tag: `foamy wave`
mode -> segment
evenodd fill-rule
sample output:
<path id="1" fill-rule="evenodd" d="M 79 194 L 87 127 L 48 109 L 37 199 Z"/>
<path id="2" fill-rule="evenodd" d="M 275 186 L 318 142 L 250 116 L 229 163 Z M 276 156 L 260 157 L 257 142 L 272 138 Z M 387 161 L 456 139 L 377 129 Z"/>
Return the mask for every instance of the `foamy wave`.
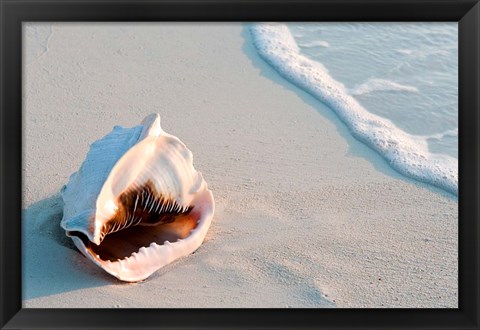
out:
<path id="1" fill-rule="evenodd" d="M 419 91 L 415 86 L 402 85 L 389 80 L 373 78 L 371 78 L 364 83 L 351 89 L 350 92 L 351 95 L 362 95 L 367 94 L 378 91 L 391 91 L 408 92 L 415 93 Z"/>
<path id="2" fill-rule="evenodd" d="M 251 31 L 254 43 L 260 56 L 285 78 L 312 94 L 318 99 L 332 108 L 343 122 L 349 127 L 355 137 L 370 146 L 384 157 L 397 171 L 420 181 L 428 183 L 458 195 L 458 160 L 449 156 L 429 153 L 427 142 L 423 139 L 409 134 L 399 129 L 390 121 L 370 113 L 357 102 L 340 83 L 336 81 L 314 61 L 302 55 L 294 39 L 286 25 L 270 23 L 259 23 L 251 25 Z"/>

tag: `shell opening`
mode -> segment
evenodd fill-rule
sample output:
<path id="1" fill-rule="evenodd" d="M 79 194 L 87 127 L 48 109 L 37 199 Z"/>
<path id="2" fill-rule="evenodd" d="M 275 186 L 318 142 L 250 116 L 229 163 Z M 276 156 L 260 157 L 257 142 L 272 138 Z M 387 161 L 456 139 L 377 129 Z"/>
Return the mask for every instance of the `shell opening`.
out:
<path id="1" fill-rule="evenodd" d="M 85 234 L 75 231 L 68 232 L 68 236 L 76 236 L 80 238 L 90 254 L 104 261 L 117 261 L 132 256 L 142 248 L 148 248 L 153 242 L 160 246 L 167 242 L 173 243 L 188 236 L 196 228 L 200 216 L 193 206 L 183 206 L 173 198 L 162 193 L 158 193 L 150 181 L 141 187 L 129 189 L 119 196 L 116 204 L 118 208 L 112 217 L 102 226 L 100 234 L 101 239 L 99 245 L 91 242 Z"/>

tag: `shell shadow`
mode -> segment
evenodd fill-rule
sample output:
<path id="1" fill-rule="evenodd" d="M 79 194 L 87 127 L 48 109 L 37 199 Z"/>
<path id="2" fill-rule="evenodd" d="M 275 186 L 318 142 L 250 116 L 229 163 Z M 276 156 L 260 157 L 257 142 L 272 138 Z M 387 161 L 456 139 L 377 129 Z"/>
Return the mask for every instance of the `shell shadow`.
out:
<path id="1" fill-rule="evenodd" d="M 78 251 L 73 243 L 66 235 L 60 224 L 63 214 L 63 202 L 59 192 L 57 194 L 34 203 L 22 211 L 22 301 L 63 293 L 81 289 L 116 284 L 122 283 L 105 273 L 99 268 L 94 266 Z"/>
<path id="2" fill-rule="evenodd" d="M 33 222 L 35 228 L 39 234 L 66 248 L 76 251 L 76 248 L 71 239 L 66 236 L 64 230 L 59 226 L 63 215 L 63 201 L 59 193 L 33 204 L 28 208 L 24 210 L 23 214 L 24 220 Z M 23 228 L 24 231 L 29 229 L 27 228 Z"/>

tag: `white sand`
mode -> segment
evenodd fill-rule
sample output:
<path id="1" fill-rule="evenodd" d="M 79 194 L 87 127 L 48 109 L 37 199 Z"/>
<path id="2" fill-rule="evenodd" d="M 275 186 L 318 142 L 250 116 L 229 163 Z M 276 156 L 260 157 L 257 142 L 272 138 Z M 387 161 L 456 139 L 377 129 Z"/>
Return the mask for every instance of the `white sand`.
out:
<path id="1" fill-rule="evenodd" d="M 24 29 L 26 38 L 24 100 L 24 307 L 31 307 L 339 307 L 457 307 L 457 265 L 458 203 L 456 198 L 439 190 L 403 177 L 388 167 L 383 159 L 351 136 L 345 127 L 328 108 L 281 78 L 256 55 L 246 26 L 239 24 L 164 24 L 78 24 L 30 25 Z M 114 125 L 134 126 L 152 111 L 160 113 L 164 130 L 180 138 L 193 152 L 195 165 L 203 174 L 214 194 L 217 210 L 206 240 L 197 252 L 162 269 L 142 283 L 125 284 L 108 275 L 77 252 L 58 225 L 63 211 L 58 193 L 70 174 L 78 169 L 88 150 L 89 144 L 108 133 Z"/>

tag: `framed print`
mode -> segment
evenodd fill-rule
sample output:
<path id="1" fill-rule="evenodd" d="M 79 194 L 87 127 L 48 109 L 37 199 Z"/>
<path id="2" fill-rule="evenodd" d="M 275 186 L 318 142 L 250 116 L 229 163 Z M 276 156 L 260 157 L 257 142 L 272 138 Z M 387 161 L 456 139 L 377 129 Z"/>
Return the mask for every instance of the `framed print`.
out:
<path id="1" fill-rule="evenodd" d="M 479 5 L 477 1 L 259 1 L 177 1 L 1 1 L 2 24 L 1 173 L 2 292 L 1 325 L 3 329 L 45 328 L 413 328 L 478 329 L 478 223 Z"/>

